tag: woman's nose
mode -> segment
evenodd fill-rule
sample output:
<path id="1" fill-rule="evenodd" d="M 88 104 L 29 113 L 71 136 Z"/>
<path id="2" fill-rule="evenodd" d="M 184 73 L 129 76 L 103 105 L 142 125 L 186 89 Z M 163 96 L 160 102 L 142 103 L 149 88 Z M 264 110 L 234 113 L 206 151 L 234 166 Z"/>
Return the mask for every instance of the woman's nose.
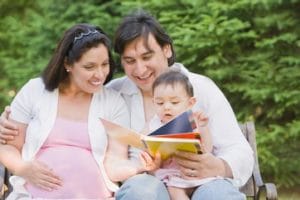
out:
<path id="1" fill-rule="evenodd" d="M 95 76 L 99 78 L 103 78 L 105 75 L 105 74 L 102 68 L 100 67 L 96 69 Z"/>

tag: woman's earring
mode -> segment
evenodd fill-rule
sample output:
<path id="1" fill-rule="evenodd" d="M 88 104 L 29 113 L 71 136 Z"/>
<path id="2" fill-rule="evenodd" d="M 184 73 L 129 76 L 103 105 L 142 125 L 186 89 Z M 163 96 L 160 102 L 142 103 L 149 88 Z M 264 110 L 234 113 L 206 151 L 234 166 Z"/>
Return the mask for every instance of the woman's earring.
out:
<path id="1" fill-rule="evenodd" d="M 68 69 L 65 70 L 68 72 L 70 72 L 70 70 Z"/>

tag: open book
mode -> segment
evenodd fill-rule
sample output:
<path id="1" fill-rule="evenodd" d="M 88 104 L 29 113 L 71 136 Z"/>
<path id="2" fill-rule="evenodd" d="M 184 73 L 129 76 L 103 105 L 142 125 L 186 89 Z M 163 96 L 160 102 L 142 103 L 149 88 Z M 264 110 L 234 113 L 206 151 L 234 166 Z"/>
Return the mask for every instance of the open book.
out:
<path id="1" fill-rule="evenodd" d="M 200 133 L 194 132 L 193 131 L 196 127 L 194 120 L 192 116 L 192 111 L 189 110 L 183 113 L 164 125 L 152 132 L 148 135 L 143 135 L 133 130 L 126 128 L 114 123 L 101 118 L 100 119 L 102 123 L 106 130 L 108 136 L 122 143 L 138 148 L 146 150 L 151 154 L 149 155 L 155 156 L 156 152 L 159 151 L 163 160 L 166 159 L 177 151 L 184 151 L 196 153 L 200 153 L 202 152 L 200 140 Z"/>

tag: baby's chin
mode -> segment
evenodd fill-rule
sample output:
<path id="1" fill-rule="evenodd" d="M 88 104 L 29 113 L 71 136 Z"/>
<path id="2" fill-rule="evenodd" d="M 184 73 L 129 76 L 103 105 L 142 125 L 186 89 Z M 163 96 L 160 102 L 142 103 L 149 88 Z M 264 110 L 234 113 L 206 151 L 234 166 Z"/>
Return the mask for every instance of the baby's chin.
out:
<path id="1" fill-rule="evenodd" d="M 163 123 L 167 123 L 171 121 L 173 118 L 174 120 L 174 116 L 171 116 L 167 115 L 169 116 L 164 116 L 162 121 Z"/>

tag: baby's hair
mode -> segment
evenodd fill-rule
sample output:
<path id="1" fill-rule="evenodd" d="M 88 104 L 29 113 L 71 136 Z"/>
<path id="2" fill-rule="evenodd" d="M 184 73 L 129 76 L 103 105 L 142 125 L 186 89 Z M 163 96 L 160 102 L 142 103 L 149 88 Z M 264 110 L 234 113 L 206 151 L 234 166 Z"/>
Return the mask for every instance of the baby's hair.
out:
<path id="1" fill-rule="evenodd" d="M 154 92 L 155 88 L 160 85 L 169 85 L 173 86 L 176 84 L 181 84 L 185 89 L 187 93 L 190 97 L 192 97 L 194 96 L 193 87 L 189 80 L 187 76 L 182 73 L 178 71 L 173 70 L 169 70 L 169 71 L 163 73 L 159 76 L 157 77 L 152 86 L 152 92 Z"/>

